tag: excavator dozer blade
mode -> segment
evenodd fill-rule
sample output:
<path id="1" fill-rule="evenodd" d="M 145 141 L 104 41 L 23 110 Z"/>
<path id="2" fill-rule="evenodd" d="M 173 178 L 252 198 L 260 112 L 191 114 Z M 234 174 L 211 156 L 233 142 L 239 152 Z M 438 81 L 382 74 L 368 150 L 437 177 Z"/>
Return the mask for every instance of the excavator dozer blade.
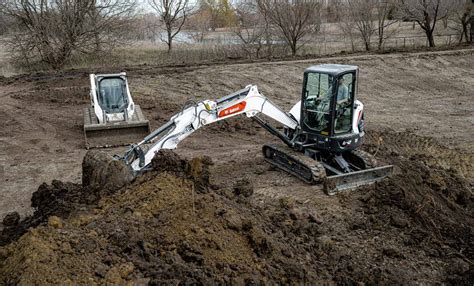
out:
<path id="1" fill-rule="evenodd" d="M 381 180 L 389 176 L 393 173 L 393 165 L 390 165 L 353 172 L 344 174 L 329 176 L 325 178 L 324 183 L 324 188 L 325 192 L 329 195 L 334 195 L 341 191 L 353 189 L 357 188 L 361 186 L 372 184 Z"/>
<path id="2" fill-rule="evenodd" d="M 131 120 L 101 124 L 99 123 L 92 107 L 86 108 L 84 111 L 84 128 L 86 148 L 88 149 L 93 148 L 110 147 L 121 146 L 139 142 L 149 134 L 150 130 L 149 121 L 145 119 L 139 106 L 135 105 L 135 111 Z"/>

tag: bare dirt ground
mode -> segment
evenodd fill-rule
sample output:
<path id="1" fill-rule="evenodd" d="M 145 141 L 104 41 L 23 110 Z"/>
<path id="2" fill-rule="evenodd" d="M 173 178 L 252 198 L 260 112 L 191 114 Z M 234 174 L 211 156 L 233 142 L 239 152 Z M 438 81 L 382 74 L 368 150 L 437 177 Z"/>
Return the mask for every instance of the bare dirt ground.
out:
<path id="1" fill-rule="evenodd" d="M 365 104 L 368 126 L 386 127 L 397 131 L 410 130 L 417 134 L 435 138 L 448 149 L 457 149 L 463 154 L 459 160 L 472 163 L 472 139 L 474 132 L 474 108 L 472 102 L 474 81 L 473 50 L 464 51 L 348 57 L 287 62 L 206 66 L 171 68 L 133 67 L 124 70 L 128 72 L 132 95 L 156 128 L 174 114 L 187 99 L 219 98 L 248 84 L 256 84 L 262 92 L 272 100 L 288 110 L 300 97 L 302 73 L 305 68 L 313 64 L 328 62 L 354 64 L 360 67 L 359 97 Z M 1 129 L 1 172 L 0 217 L 11 211 L 18 211 L 21 215 L 30 213 L 30 197 L 39 184 L 56 178 L 79 183 L 81 159 L 85 153 L 82 126 L 82 110 L 88 102 L 88 71 L 71 71 L 67 72 L 34 74 L 1 79 L 0 88 L 4 124 Z M 197 132 L 180 146 L 178 153 L 189 156 L 199 154 L 209 155 L 219 162 L 219 169 L 229 168 L 236 177 L 251 171 L 235 167 L 246 162 L 250 164 L 260 159 L 260 145 L 274 139 L 263 130 L 242 118 Z M 280 173 L 276 178 L 284 186 L 276 188 L 265 180 L 258 180 L 257 192 L 270 195 L 286 194 L 289 185 L 297 184 L 305 195 L 307 187 Z M 463 174 L 472 178 L 472 168 L 468 166 Z M 124 150 L 119 148 L 111 151 L 120 153 Z"/>
<path id="2" fill-rule="evenodd" d="M 82 129 L 82 108 L 88 104 L 88 76 L 88 71 L 35 74 L 0 79 L 0 93 L 5 119 L 0 134 L 2 155 L 0 217 L 15 210 L 22 215 L 31 214 L 30 202 L 32 193 L 36 214 L 27 223 L 43 222 L 51 215 L 59 216 L 66 221 L 53 219 L 5 249 L 0 248 L 0 257 L 7 262 L 0 269 L 10 283 L 38 278 L 37 282 L 71 281 L 118 283 L 122 281 L 170 283 L 184 277 L 200 283 L 231 283 L 237 277 L 258 281 L 273 280 L 295 283 L 329 280 L 338 283 L 409 283 L 466 282 L 472 278 L 473 241 L 472 186 L 474 159 L 472 140 L 474 133 L 474 108 L 472 104 L 474 80 L 474 50 L 409 54 L 373 55 L 288 62 L 159 68 L 143 66 L 126 68 L 132 93 L 156 129 L 176 112 L 187 99 L 217 98 L 253 83 L 275 103 L 288 110 L 299 99 L 303 69 L 313 64 L 330 62 L 359 65 L 360 69 L 359 97 L 365 104 L 368 127 L 366 150 L 378 154 L 380 161 L 395 164 L 395 178 L 357 192 L 328 197 L 318 187 L 306 185 L 298 180 L 267 165 L 260 154 L 261 145 L 276 140 L 248 119 L 242 117 L 198 130 L 175 151 L 186 158 L 206 155 L 215 163 L 209 167 L 210 188 L 217 193 L 196 193 L 196 206 L 190 204 L 190 188 L 172 175 L 151 175 L 114 197 L 76 185 L 57 182 L 37 188 L 42 183 L 57 179 L 79 183 L 81 179 L 81 162 L 85 153 Z M 236 182 L 243 178 L 252 183 L 253 195 L 245 199 L 235 194 Z M 1 242 L 24 232 L 14 229 L 3 233 Z M 49 257 L 37 256 L 24 262 L 33 253 L 51 253 Z M 38 275 L 56 268 L 50 277 Z M 124 148 L 117 148 L 106 152 L 123 152 Z M 68 217 L 71 212 L 83 214 Z M 169 225 L 177 227 L 164 232 Z M 96 209 L 87 211 L 92 203 Z M 197 208 L 199 215 L 192 219 Z"/>

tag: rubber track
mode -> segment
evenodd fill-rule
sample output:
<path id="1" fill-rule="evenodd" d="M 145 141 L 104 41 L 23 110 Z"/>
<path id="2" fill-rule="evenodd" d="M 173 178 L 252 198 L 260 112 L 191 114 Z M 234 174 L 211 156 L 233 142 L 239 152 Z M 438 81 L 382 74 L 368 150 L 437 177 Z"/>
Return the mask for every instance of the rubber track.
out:
<path id="1" fill-rule="evenodd" d="M 263 154 L 266 161 L 275 166 L 297 177 L 307 183 L 314 184 L 322 183 L 326 175 L 325 169 L 321 163 L 305 155 L 301 152 L 298 152 L 284 145 L 269 144 L 262 147 Z M 266 154 L 267 149 L 270 149 L 274 155 L 269 159 Z"/>

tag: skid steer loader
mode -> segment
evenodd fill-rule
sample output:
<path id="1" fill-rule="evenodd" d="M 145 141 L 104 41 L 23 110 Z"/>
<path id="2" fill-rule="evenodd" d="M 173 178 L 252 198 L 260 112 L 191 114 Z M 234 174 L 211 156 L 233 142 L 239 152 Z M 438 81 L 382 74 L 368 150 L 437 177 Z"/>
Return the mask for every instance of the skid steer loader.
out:
<path id="1" fill-rule="evenodd" d="M 134 104 L 129 90 L 126 73 L 119 73 L 117 74 L 91 74 L 90 79 L 91 91 L 90 89 L 91 106 L 84 109 L 84 128 L 86 148 L 103 147 L 112 147 L 130 144 L 139 140 L 149 134 L 150 128 L 148 119 L 146 120 L 139 105 Z"/>

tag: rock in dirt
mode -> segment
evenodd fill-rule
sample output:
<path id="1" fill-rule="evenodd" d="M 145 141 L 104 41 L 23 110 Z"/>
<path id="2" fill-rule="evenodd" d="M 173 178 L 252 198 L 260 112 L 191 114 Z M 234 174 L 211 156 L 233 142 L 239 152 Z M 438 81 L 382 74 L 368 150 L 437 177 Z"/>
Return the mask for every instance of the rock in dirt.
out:
<path id="1" fill-rule="evenodd" d="M 310 212 L 307 216 L 310 221 L 315 223 L 318 224 L 322 224 L 324 222 L 322 218 L 315 212 Z"/>
<path id="2" fill-rule="evenodd" d="M 48 218 L 48 226 L 58 229 L 63 227 L 63 222 L 59 217 L 55 216 L 52 216 Z"/>

